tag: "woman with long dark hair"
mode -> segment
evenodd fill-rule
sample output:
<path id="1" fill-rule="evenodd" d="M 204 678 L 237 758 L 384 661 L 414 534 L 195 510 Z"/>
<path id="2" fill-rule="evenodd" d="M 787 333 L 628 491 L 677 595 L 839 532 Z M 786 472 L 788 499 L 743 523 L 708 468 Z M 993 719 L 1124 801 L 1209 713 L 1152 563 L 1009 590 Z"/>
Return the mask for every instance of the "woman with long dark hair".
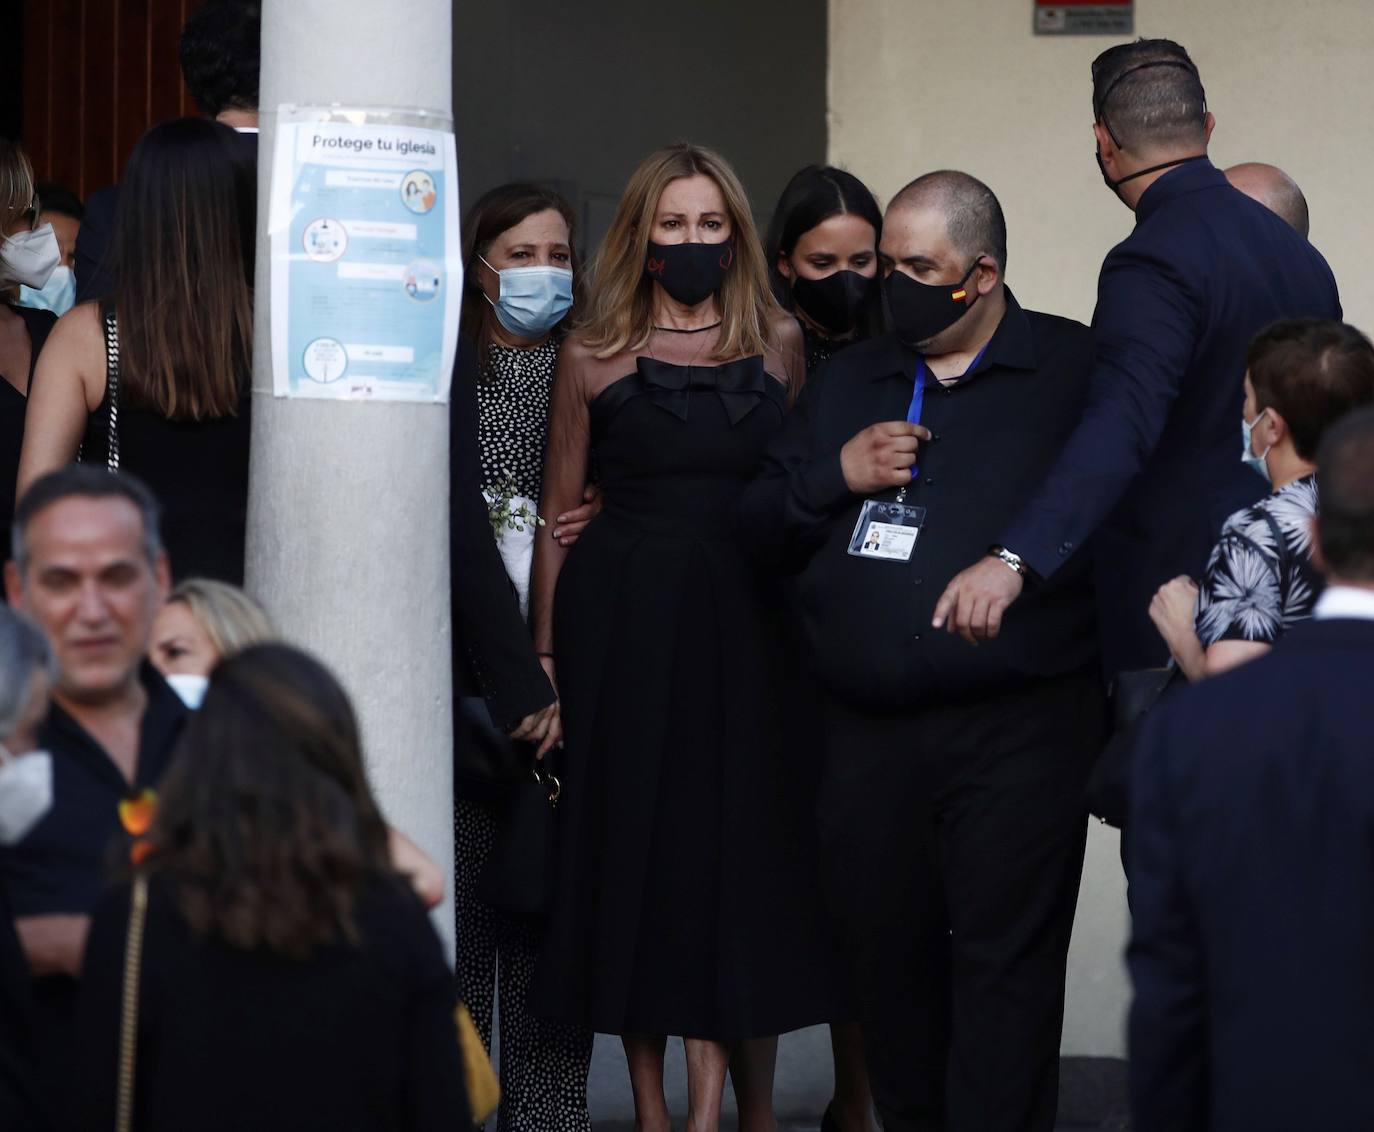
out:
<path id="1" fill-rule="evenodd" d="M 586 1132 L 591 1127 L 585 1091 L 594 1037 L 586 1028 L 535 1017 L 527 1002 L 540 939 L 537 921 L 494 906 L 477 895 L 479 880 L 510 825 L 511 788 L 532 775 L 536 756 L 547 753 L 556 697 L 538 662 L 524 619 L 549 423 L 549 397 L 564 332 L 576 315 L 577 261 L 574 211 L 559 193 L 538 185 L 517 182 L 492 189 L 474 202 L 465 220 L 463 335 L 453 389 L 453 544 L 464 549 L 454 565 L 455 767 L 455 903 L 459 988 L 490 1051 L 494 1000 L 499 993 L 501 1104 L 497 1121 L 500 1132 Z M 543 530 L 571 546 L 585 511 L 577 507 L 567 523 L 550 515 Z M 498 771 L 471 753 L 496 746 L 507 754 Z"/>
<path id="2" fill-rule="evenodd" d="M 881 236 L 882 214 L 872 193 L 859 179 L 842 169 L 812 165 L 799 169 L 782 192 L 764 242 L 773 293 L 781 305 L 796 316 L 804 331 L 808 374 L 835 351 L 880 331 L 882 321 L 877 248 Z"/>
<path id="3" fill-rule="evenodd" d="M 768 585 L 751 564 L 748 534 L 734 530 L 735 503 L 805 377 L 798 326 L 774 302 L 746 194 L 720 154 L 684 143 L 651 153 L 632 175 L 597 258 L 587 321 L 563 344 L 555 386 L 542 501 L 551 514 L 577 501 L 594 451 L 606 504 L 571 551 L 541 534 L 536 547 L 531 607 L 534 642 L 561 694 L 560 723 L 566 734 L 556 890 L 536 985 L 536 1007 L 558 1018 L 623 1038 L 641 1132 L 666 1132 L 671 1123 L 662 1091 L 665 1035 L 685 1036 L 692 1132 L 717 1128 L 727 1067 L 732 1074 L 744 1132 L 772 1129 L 772 1074 L 777 1034 L 826 1017 L 825 965 L 818 960 L 819 904 L 783 784 L 789 772 L 779 742 Z"/>
<path id="4" fill-rule="evenodd" d="M 146 910 L 131 910 L 136 882 L 114 886 L 94 913 L 82 977 L 80 1074 L 74 1085 L 82 1130 L 114 1128 L 122 1021 L 130 1005 L 136 1010 L 134 1124 L 145 1132 L 331 1129 L 453 1132 L 467 1119 L 452 979 L 435 933 L 420 902 L 388 862 L 386 826 L 367 781 L 355 717 L 342 688 L 318 662 L 286 645 L 258 645 L 220 663 L 201 710 L 191 718 L 160 793 L 156 817 L 137 858 L 146 881 Z M 131 915 L 143 926 L 136 998 L 126 1003 L 126 951 Z"/>
<path id="5" fill-rule="evenodd" d="M 795 315 L 804 335 L 808 378 L 833 354 L 882 330 L 878 252 L 883 216 L 871 191 L 853 174 L 835 167 L 808 165 L 797 172 L 782 191 L 769 227 L 766 250 L 773 292 L 781 305 Z M 786 748 L 794 754 L 795 768 L 791 781 L 813 808 L 822 772 L 820 693 L 803 660 L 804 643 L 794 634 L 784 660 L 788 710 L 783 721 Z M 835 1091 L 823 1119 L 822 1132 L 865 1132 L 872 1127 L 872 1097 L 865 1061 L 862 1032 L 850 1008 L 831 1025 Z M 786 619 L 790 627 L 802 623 L 790 582 L 784 589 L 794 614 Z"/>
<path id="6" fill-rule="evenodd" d="M 242 584 L 246 518 L 252 324 L 253 173 L 232 130 L 213 121 L 187 118 L 162 123 L 145 134 L 131 155 L 122 189 L 112 248 L 118 284 L 110 299 L 78 305 L 58 321 L 35 374 L 19 471 L 19 493 L 39 476 L 78 459 L 135 473 L 152 488 L 164 506 L 163 533 L 176 577 L 201 576 Z"/>

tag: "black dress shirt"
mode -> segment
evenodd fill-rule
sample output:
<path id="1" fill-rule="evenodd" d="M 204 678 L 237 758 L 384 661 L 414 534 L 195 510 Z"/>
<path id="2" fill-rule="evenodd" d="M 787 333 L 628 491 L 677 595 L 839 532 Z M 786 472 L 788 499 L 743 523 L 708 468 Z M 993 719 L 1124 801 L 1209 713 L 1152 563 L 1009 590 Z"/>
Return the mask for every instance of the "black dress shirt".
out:
<path id="1" fill-rule="evenodd" d="M 129 784 L 104 748 L 67 712 L 55 704 L 39 734 L 40 745 L 53 755 L 54 795 L 51 811 L 16 845 L 0 850 L 0 883 L 6 887 L 12 913 L 17 917 L 51 914 L 91 914 L 102 895 L 113 866 L 127 860 L 127 836 L 120 827 L 118 803 L 132 792 Z M 65 974 L 34 979 L 33 1045 L 38 1069 L 38 1092 L 49 1105 L 56 1105 L 68 1087 L 74 1037 L 77 981 Z M 180 699 L 151 665 L 144 663 L 140 676 L 148 698 L 141 725 L 140 742 L 133 792 L 157 786 L 168 768 L 187 713 Z"/>
<path id="2" fill-rule="evenodd" d="M 161 782 L 187 714 L 181 700 L 151 665 L 145 663 L 140 675 L 148 699 L 140 728 L 140 745 L 132 789 L 109 754 L 72 716 L 55 703 L 39 735 L 40 746 L 53 755 L 54 793 L 52 809 L 17 845 L 0 850 L 0 869 L 16 917 L 58 913 L 90 914 L 104 889 L 113 846 L 122 838 L 117 806 L 124 797 Z"/>
<path id="3" fill-rule="evenodd" d="M 742 502 L 741 521 L 750 541 L 779 548 L 788 569 L 799 569 L 798 589 L 805 631 L 817 672 L 831 693 L 856 706 L 897 711 L 986 694 L 1083 669 L 1096 660 L 1095 618 L 1087 562 L 1081 557 L 1047 583 L 1030 580 L 1020 600 L 1007 613 L 999 639 L 977 647 L 930 626 L 935 604 L 951 577 L 984 553 L 1027 500 L 1082 414 L 1092 357 L 1091 332 L 1077 322 L 1022 309 L 1008 290 L 1006 313 L 975 368 L 951 386 L 928 379 L 921 421 L 935 436 L 918 454 L 919 474 L 907 491 L 906 502 L 926 509 L 925 522 L 909 562 L 869 560 L 847 554 L 863 500 L 847 490 L 839 450 L 869 424 L 906 419 L 919 358 L 891 334 L 860 343 L 835 356 L 807 387 Z M 891 501 L 895 489 L 873 496 Z"/>

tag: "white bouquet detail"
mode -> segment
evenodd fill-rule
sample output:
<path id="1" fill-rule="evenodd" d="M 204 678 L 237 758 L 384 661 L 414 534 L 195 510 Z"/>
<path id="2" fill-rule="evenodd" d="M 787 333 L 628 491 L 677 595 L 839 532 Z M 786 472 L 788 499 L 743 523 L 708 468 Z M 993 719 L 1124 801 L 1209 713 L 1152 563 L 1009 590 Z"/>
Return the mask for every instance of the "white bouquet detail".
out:
<path id="1" fill-rule="evenodd" d="M 508 575 L 517 592 L 522 616 L 528 618 L 529 583 L 535 531 L 547 523 L 538 513 L 536 502 L 518 493 L 513 472 L 503 467 L 501 479 L 483 490 L 494 535 Z"/>

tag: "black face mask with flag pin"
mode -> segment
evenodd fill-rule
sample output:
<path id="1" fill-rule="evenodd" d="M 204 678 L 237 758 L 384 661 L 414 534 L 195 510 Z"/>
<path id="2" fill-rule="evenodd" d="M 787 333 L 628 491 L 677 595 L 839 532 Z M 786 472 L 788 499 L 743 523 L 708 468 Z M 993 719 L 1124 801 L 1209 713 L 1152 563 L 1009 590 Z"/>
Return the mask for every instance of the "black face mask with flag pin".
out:
<path id="1" fill-rule="evenodd" d="M 893 328 L 902 342 L 914 347 L 927 342 L 959 320 L 974 304 L 967 302 L 970 291 L 965 285 L 977 266 L 980 255 L 956 284 L 924 284 L 896 269 L 884 280 L 884 292 Z M 979 293 L 973 292 L 975 303 Z"/>

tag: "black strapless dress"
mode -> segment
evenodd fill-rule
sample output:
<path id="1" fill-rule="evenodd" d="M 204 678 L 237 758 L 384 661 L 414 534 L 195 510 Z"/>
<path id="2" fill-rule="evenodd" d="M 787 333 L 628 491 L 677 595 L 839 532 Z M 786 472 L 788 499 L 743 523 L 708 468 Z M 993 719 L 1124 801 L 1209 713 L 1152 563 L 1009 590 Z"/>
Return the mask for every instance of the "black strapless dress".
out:
<path id="1" fill-rule="evenodd" d="M 251 396 L 245 392 L 236 416 L 198 421 L 173 421 L 156 412 L 129 406 L 121 401 L 117 420 L 121 471 L 136 475 L 151 488 L 162 506 L 162 534 L 174 579 L 209 578 L 242 587 L 244 579 L 251 411 Z M 89 418 L 81 450 L 81 462 L 105 466 L 109 450 L 109 393 Z"/>
<path id="2" fill-rule="evenodd" d="M 605 507 L 571 551 L 558 579 L 553 632 L 566 738 L 555 895 L 535 990 L 536 1010 L 605 1033 L 678 1035 L 727 1041 L 778 1034 L 828 1018 L 831 967 L 812 851 L 811 814 L 802 812 L 781 743 L 775 592 L 751 564 L 750 533 L 734 523 L 736 499 L 783 420 L 786 392 L 755 357 L 715 367 L 685 367 L 639 358 L 636 371 L 606 387 L 590 404 L 592 443 L 601 473 Z"/>

